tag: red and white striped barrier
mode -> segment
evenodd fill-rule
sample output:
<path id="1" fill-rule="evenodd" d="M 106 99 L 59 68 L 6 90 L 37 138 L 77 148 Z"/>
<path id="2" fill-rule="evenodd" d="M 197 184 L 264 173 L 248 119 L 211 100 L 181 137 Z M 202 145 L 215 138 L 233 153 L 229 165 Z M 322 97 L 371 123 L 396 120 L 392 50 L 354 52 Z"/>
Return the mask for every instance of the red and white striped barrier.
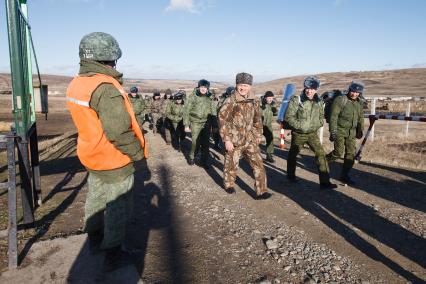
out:
<path id="1" fill-rule="evenodd" d="M 280 146 L 279 144 L 280 149 L 284 149 L 285 147 L 285 132 L 284 128 L 281 127 L 280 132 L 279 139 L 280 137 Z"/>
<path id="2" fill-rule="evenodd" d="M 364 117 L 367 118 L 374 117 L 372 118 L 379 119 L 385 119 L 398 120 L 411 121 L 415 121 L 426 122 L 426 117 L 424 116 L 412 116 L 394 115 L 375 115 L 365 114 Z"/>

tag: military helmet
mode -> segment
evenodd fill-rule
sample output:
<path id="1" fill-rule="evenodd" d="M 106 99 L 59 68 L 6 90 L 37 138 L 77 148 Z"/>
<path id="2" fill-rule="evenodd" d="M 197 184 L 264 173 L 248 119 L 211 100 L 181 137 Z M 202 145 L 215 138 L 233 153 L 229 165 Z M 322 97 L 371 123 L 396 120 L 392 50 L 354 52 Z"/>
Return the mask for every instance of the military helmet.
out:
<path id="1" fill-rule="evenodd" d="M 304 88 L 308 88 L 317 90 L 320 86 L 320 80 L 314 76 L 309 76 L 304 79 Z"/>
<path id="2" fill-rule="evenodd" d="M 201 79 L 200 81 L 199 79 L 198 86 L 198 87 L 205 86 L 203 87 L 209 88 L 210 86 L 210 82 L 205 79 Z"/>
<path id="3" fill-rule="evenodd" d="M 80 59 L 87 59 L 97 61 L 116 61 L 122 56 L 122 52 L 120 48 L 118 43 L 114 37 L 109 34 L 101 32 L 94 32 L 83 36 L 80 42 L 79 49 L 79 55 Z"/>
<path id="4" fill-rule="evenodd" d="M 349 91 L 353 92 L 357 92 L 362 94 L 364 89 L 364 84 L 363 82 L 358 80 L 353 80 L 355 81 L 352 81 L 349 87 Z"/>
<path id="5" fill-rule="evenodd" d="M 132 86 L 130 89 L 130 93 L 138 93 L 138 88 L 136 86 Z"/>
<path id="6" fill-rule="evenodd" d="M 265 98 L 270 97 L 274 97 L 274 95 L 272 91 L 266 91 L 263 97 Z"/>

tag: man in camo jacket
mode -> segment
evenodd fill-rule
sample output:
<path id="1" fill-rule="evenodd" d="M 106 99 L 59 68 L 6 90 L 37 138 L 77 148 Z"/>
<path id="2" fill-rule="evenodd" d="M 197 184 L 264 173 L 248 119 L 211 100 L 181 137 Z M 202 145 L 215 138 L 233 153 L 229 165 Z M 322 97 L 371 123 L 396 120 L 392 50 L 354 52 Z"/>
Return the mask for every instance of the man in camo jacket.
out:
<path id="1" fill-rule="evenodd" d="M 230 194 L 235 193 L 234 189 L 238 166 L 239 161 L 242 155 L 248 161 L 253 171 L 255 179 L 256 199 L 267 199 L 272 195 L 267 192 L 266 176 L 262 158 L 260 153 L 259 144 L 262 138 L 263 128 L 261 119 L 260 100 L 255 98 L 254 94 L 250 92 L 253 80 L 252 75 L 247 73 L 240 73 L 236 75 L 236 86 L 235 91 L 226 99 L 221 107 L 218 115 L 219 119 L 220 134 L 224 142 L 226 151 L 224 166 L 224 187 L 226 192 Z"/>

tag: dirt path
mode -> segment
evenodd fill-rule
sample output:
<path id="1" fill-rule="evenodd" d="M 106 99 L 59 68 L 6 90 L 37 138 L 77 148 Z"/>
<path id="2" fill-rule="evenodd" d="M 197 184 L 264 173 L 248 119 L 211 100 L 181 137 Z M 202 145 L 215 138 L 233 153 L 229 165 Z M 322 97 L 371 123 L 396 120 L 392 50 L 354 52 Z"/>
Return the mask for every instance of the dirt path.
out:
<path id="1" fill-rule="evenodd" d="M 88 252 L 85 234 L 81 234 L 86 175 L 75 157 L 75 136 L 70 135 L 46 153 L 41 167 L 45 201 L 38 213 L 37 229 L 21 237 L 21 245 L 25 256 L 21 269 L 2 272 L 0 283 L 88 283 L 109 281 L 156 283 L 391 283 L 423 283 L 426 279 L 426 176 L 424 172 L 370 164 L 358 164 L 353 173 L 358 183 L 356 188 L 341 186 L 335 191 L 319 191 L 317 177 L 312 156 L 307 151 L 301 153 L 297 175 L 301 178 L 296 185 L 287 183 L 285 177 L 286 151 L 277 150 L 277 164 L 267 164 L 268 186 L 274 195 L 268 200 L 257 201 L 252 198 L 253 179 L 249 176 L 250 170 L 242 161 L 236 195 L 227 195 L 221 187 L 223 161 L 221 153 L 212 152 L 217 159 L 212 159 L 212 167 L 207 170 L 194 166 L 188 166 L 183 155 L 165 144 L 161 137 L 148 133 L 147 138 L 151 146 L 148 164 L 138 164 L 139 173 L 136 177 L 134 218 L 129 229 L 128 247 L 138 251 L 135 257 L 136 269 L 121 271 L 115 275 L 100 274 L 103 254 L 92 255 Z M 337 176 L 340 164 L 332 164 L 333 176 Z"/>

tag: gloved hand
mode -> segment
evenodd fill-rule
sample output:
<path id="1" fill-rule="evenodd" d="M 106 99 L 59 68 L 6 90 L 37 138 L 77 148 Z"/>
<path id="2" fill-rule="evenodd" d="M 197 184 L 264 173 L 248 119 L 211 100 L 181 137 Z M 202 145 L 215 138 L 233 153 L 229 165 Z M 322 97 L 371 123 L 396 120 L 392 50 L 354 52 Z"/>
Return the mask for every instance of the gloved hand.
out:
<path id="1" fill-rule="evenodd" d="M 361 130 L 357 130 L 356 133 L 356 137 L 357 139 L 361 139 L 363 136 L 363 131 Z"/>
<path id="2" fill-rule="evenodd" d="M 337 134 L 332 132 L 331 134 L 330 132 L 330 136 L 329 139 L 332 143 L 333 142 L 337 139 Z"/>

